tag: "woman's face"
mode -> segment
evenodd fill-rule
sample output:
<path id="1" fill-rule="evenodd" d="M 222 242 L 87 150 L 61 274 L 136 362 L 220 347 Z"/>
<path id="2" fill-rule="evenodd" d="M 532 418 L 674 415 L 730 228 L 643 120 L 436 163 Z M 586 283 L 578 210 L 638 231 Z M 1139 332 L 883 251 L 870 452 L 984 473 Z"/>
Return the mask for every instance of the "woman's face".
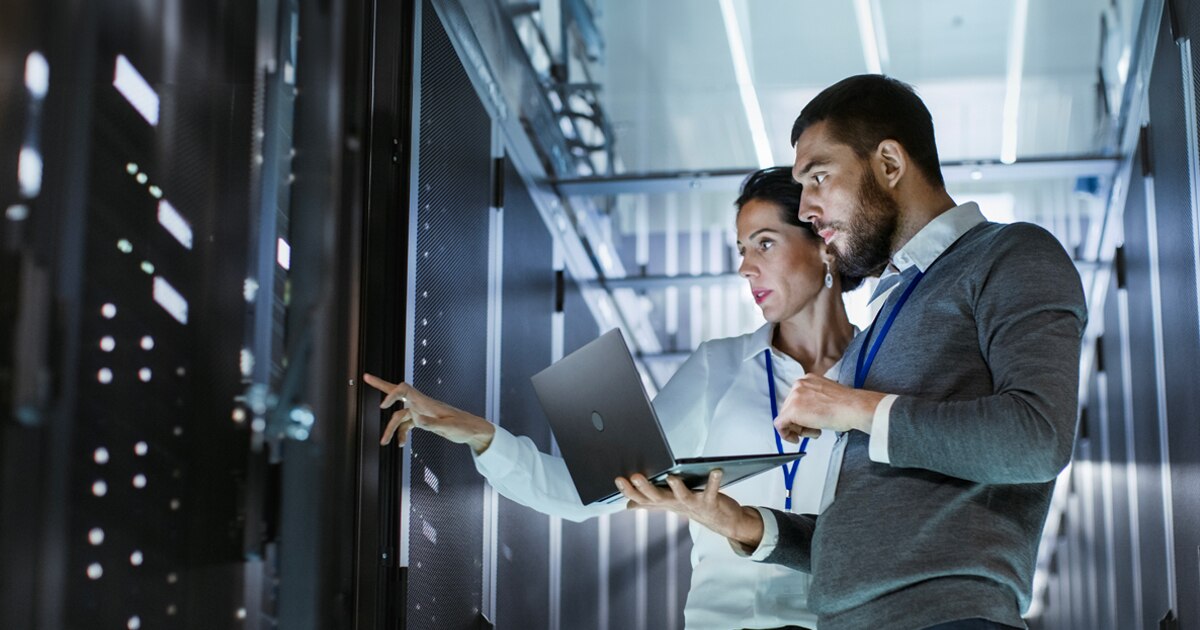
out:
<path id="1" fill-rule="evenodd" d="M 824 288 L 824 262 L 822 258 L 822 244 L 806 232 L 806 228 L 784 222 L 780 205 L 769 201 L 754 199 L 743 206 L 737 218 L 737 248 L 743 259 L 738 272 L 748 280 L 753 297 L 768 322 L 776 323 L 789 319 L 811 304 Z"/>

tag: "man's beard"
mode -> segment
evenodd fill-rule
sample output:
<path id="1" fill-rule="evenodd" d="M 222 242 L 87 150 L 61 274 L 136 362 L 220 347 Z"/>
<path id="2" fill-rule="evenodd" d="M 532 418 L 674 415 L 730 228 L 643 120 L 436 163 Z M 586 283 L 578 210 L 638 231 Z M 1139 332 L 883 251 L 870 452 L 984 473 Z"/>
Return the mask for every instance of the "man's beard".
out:
<path id="1" fill-rule="evenodd" d="M 899 205 L 877 182 L 870 171 L 866 170 L 860 180 L 857 204 L 845 226 L 837 229 L 844 235 L 843 245 L 830 244 L 829 249 L 837 261 L 840 272 L 851 277 L 879 276 L 884 270 L 890 259 L 892 247 L 898 227 Z"/>

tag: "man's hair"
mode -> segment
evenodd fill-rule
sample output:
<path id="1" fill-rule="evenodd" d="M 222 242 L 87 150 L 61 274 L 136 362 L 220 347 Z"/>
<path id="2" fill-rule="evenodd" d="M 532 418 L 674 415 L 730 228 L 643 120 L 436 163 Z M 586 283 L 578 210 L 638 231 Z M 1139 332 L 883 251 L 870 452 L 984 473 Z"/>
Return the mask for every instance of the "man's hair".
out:
<path id="1" fill-rule="evenodd" d="M 931 184 L 944 187 L 935 140 L 932 119 L 929 111 L 910 85 L 884 75 L 864 74 L 847 78 L 827 88 L 807 104 L 793 125 L 791 140 L 793 147 L 806 129 L 825 120 L 831 135 L 835 140 L 851 147 L 859 157 L 865 159 L 885 140 L 890 139 L 902 145 L 919 170 Z"/>
<path id="2" fill-rule="evenodd" d="M 739 212 L 748 203 L 756 200 L 769 202 L 779 206 L 780 216 L 785 223 L 803 228 L 806 235 L 816 242 L 822 240 L 811 223 L 799 220 L 798 211 L 803 187 L 793 180 L 790 167 L 769 167 L 750 174 L 742 183 L 740 194 L 734 204 Z M 842 292 L 851 291 L 862 284 L 863 278 L 849 276 L 839 271 Z"/>

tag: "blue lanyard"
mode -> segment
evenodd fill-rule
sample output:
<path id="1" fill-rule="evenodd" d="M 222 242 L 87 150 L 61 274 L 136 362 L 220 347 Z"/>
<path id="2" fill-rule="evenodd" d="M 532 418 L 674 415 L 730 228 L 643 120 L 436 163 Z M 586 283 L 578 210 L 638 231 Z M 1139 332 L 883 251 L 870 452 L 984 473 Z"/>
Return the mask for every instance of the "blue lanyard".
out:
<path id="1" fill-rule="evenodd" d="M 854 385 L 856 389 L 862 388 L 879 349 L 890 330 L 898 314 L 920 281 L 924 277 L 925 273 L 919 271 L 910 283 L 889 315 L 878 337 L 871 344 L 871 340 L 878 318 L 878 314 L 868 331 L 858 354 Z M 867 351 L 868 345 L 870 345 L 869 354 Z"/>
<path id="2" fill-rule="evenodd" d="M 785 510 L 790 511 L 793 486 L 800 460 L 796 459 L 788 464 L 781 464 L 786 489 L 785 502 Z M 778 414 L 775 384 L 774 386 L 773 369 L 770 350 L 769 348 L 763 351 L 767 372 L 769 396 L 771 408 L 771 418 L 773 423 Z M 774 431 L 778 454 L 784 454 L 783 443 L 778 431 Z M 809 437 L 802 440 L 798 452 L 805 452 Z"/>

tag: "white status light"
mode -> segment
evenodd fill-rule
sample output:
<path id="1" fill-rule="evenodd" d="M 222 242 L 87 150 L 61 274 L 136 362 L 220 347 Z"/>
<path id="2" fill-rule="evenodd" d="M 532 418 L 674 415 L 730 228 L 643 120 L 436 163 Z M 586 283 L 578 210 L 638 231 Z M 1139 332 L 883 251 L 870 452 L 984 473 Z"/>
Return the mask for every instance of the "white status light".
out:
<path id="1" fill-rule="evenodd" d="M 160 99 L 155 91 L 124 55 L 118 55 L 115 66 L 113 84 L 126 100 L 153 126 L 157 125 L 159 118 Z"/>
<path id="2" fill-rule="evenodd" d="M 176 289 L 160 276 L 156 276 L 154 280 L 153 295 L 154 300 L 178 321 L 183 324 L 187 324 L 188 318 L 188 302 Z"/>
<path id="3" fill-rule="evenodd" d="M 193 232 L 187 220 L 166 200 L 159 200 L 157 220 L 169 233 L 187 249 L 192 249 L 194 240 Z"/>
<path id="4" fill-rule="evenodd" d="M 277 262 L 284 270 L 290 270 L 291 248 L 287 241 L 280 237 L 277 242 Z"/>

